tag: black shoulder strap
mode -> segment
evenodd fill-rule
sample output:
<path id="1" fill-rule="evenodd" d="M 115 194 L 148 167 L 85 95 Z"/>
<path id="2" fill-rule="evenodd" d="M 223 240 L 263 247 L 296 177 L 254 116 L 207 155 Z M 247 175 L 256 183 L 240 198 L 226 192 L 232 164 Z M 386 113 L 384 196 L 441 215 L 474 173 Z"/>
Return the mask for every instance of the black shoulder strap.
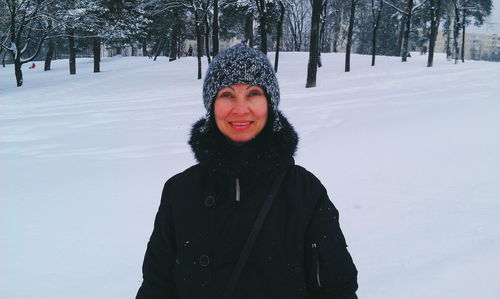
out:
<path id="1" fill-rule="evenodd" d="M 257 237 L 263 225 L 265 219 L 273 203 L 278 191 L 287 171 L 285 170 L 276 177 L 269 193 L 261 208 L 257 218 L 246 242 L 241 253 L 227 286 L 223 299 L 230 299 L 240 275 Z"/>

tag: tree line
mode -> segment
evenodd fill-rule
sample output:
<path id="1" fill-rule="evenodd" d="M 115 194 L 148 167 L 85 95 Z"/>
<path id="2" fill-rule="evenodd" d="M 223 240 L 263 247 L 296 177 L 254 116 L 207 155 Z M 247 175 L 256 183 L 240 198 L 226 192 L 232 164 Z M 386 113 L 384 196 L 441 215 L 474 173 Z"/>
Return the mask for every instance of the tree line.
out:
<path id="1" fill-rule="evenodd" d="M 492 0 L 0 0 L 0 58 L 5 66 L 6 59 L 13 63 L 17 87 L 23 84 L 22 66 L 36 59 L 45 58 L 44 70 L 49 71 L 55 53 L 65 53 L 69 59 L 69 74 L 76 74 L 76 52 L 90 48 L 94 61 L 94 72 L 100 72 L 101 47 L 114 48 L 118 54 L 124 46 L 131 46 L 133 55 L 142 50 L 142 55 L 156 59 L 160 55 L 167 55 L 170 62 L 179 58 L 187 40 L 194 40 L 197 60 L 197 79 L 202 77 L 202 59 L 206 58 L 208 62 L 219 53 L 221 41 L 235 39 L 266 52 L 275 51 L 274 68 L 278 71 L 280 51 L 309 51 L 306 87 L 315 87 L 317 68 L 322 66 L 321 53 L 345 51 L 345 72 L 350 71 L 350 53 L 368 54 L 372 56 L 371 65 L 375 65 L 377 55 L 400 56 L 403 63 L 407 61 L 410 51 L 427 48 L 428 54 L 427 66 L 432 67 L 438 28 L 445 35 L 447 58 L 464 61 L 464 40 L 460 43 L 459 39 L 469 25 L 482 25 L 492 9 Z"/>

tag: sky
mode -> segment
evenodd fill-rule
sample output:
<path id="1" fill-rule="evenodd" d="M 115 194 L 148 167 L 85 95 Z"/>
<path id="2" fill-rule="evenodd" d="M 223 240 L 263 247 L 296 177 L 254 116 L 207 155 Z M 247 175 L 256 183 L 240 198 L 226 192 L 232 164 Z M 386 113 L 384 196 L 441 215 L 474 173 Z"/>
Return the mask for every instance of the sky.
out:
<path id="1" fill-rule="evenodd" d="M 471 26 L 465 30 L 469 32 L 470 32 L 486 34 L 494 34 L 500 35 L 500 0 L 492 0 L 493 4 L 492 13 L 483 26 L 479 27 L 473 26 Z"/>

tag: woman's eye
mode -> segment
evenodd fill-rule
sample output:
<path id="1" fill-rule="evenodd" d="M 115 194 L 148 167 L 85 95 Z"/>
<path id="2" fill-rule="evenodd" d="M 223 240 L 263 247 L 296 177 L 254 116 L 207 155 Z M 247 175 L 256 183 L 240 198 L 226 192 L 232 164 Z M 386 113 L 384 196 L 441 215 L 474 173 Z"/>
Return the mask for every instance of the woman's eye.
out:
<path id="1" fill-rule="evenodd" d="M 230 98 L 232 95 L 229 93 L 221 93 L 223 94 L 219 95 L 219 97 L 228 98 Z"/>
<path id="2" fill-rule="evenodd" d="M 250 94 L 250 96 L 260 96 L 263 94 L 259 91 L 251 91 Z"/>

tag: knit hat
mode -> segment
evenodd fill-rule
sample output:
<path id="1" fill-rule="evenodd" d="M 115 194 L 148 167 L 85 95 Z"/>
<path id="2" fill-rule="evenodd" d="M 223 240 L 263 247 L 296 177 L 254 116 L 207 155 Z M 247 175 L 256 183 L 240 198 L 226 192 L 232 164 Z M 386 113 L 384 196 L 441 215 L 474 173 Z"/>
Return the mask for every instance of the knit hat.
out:
<path id="1" fill-rule="evenodd" d="M 212 60 L 206 73 L 203 86 L 203 95 L 204 105 L 206 109 L 206 120 L 203 132 L 209 131 L 212 124 L 214 102 L 217 92 L 221 89 L 231 85 L 244 83 L 260 87 L 265 91 L 269 106 L 271 110 L 269 113 L 269 121 L 273 121 L 273 131 L 276 132 L 280 131 L 281 125 L 278 114 L 278 106 L 280 99 L 280 94 L 278 82 L 276 75 L 266 55 L 260 51 L 251 48 L 243 44 L 238 44 L 222 52 Z"/>

